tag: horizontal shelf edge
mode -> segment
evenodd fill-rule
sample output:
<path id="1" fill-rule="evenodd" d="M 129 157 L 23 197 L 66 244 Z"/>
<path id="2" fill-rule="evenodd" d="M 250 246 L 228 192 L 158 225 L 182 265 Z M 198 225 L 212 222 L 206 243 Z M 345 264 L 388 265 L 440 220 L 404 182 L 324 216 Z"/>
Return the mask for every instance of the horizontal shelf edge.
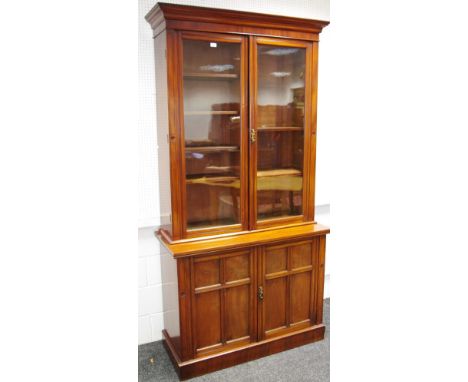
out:
<path id="1" fill-rule="evenodd" d="M 212 73 L 185 73 L 183 78 L 194 79 L 209 80 L 224 79 L 228 79 L 230 80 L 235 79 L 239 79 L 239 75 L 237 74 L 232 74 Z"/>
<path id="2" fill-rule="evenodd" d="M 236 115 L 241 113 L 238 111 L 187 111 L 183 113 L 186 116 L 206 115 Z"/>

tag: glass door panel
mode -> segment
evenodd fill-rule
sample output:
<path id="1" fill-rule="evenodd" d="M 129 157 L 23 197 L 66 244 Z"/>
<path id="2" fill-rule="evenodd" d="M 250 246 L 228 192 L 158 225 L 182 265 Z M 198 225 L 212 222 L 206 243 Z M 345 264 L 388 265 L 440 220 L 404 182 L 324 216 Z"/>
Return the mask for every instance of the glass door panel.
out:
<path id="1" fill-rule="evenodd" d="M 256 106 L 255 117 L 257 134 L 257 168 L 256 179 L 257 201 L 257 221 L 282 217 L 303 215 L 303 175 L 304 153 L 304 110 L 306 66 L 306 48 L 257 44 L 257 73 Z"/>
<path id="2" fill-rule="evenodd" d="M 241 189 L 241 106 L 243 99 L 241 92 L 241 71 L 242 64 L 241 57 L 242 47 L 240 38 L 235 42 L 228 42 L 214 38 L 211 40 L 183 38 L 183 87 L 185 158 L 186 200 L 187 229 L 190 230 L 241 223 L 240 201 Z"/>

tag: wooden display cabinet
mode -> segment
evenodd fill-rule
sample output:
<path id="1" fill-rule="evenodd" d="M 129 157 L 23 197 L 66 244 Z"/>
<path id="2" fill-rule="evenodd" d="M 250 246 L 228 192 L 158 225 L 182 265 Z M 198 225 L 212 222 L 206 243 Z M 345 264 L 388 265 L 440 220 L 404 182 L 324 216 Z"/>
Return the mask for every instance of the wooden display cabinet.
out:
<path id="1" fill-rule="evenodd" d="M 166 279 L 164 291 L 164 342 L 180 377 L 185 379 L 322 339 L 325 330 L 322 318 L 326 227 L 316 224 L 314 216 L 318 44 L 319 33 L 329 22 L 216 9 L 159 3 L 145 16 L 154 31 L 156 74 L 157 111 L 162 226 L 156 233 L 165 249 L 162 259 L 162 271 Z"/>

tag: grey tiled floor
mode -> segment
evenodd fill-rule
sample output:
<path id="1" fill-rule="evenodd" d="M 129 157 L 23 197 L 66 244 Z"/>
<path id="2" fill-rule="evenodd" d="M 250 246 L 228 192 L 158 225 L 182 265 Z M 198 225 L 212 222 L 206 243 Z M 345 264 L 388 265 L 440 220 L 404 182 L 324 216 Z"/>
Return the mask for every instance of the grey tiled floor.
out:
<path id="1" fill-rule="evenodd" d="M 330 299 L 325 299 L 324 304 L 324 322 L 326 326 L 325 339 L 321 341 L 239 365 L 192 379 L 189 381 L 232 382 L 255 382 L 259 381 L 278 382 L 288 381 L 329 382 L 330 376 L 329 368 L 330 332 L 330 322 L 329 317 Z M 139 382 L 172 381 L 179 381 L 177 376 L 161 342 L 161 341 L 139 346 Z M 154 363 L 150 363 L 150 358 L 154 358 Z"/>

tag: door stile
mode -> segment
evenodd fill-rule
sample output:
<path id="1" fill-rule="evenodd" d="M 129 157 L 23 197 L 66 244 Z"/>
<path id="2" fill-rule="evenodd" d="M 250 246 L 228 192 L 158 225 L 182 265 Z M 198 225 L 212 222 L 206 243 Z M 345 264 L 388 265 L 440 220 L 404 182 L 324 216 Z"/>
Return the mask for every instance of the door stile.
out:
<path id="1" fill-rule="evenodd" d="M 304 165 L 303 188 L 303 213 L 305 222 L 313 220 L 314 210 L 314 201 L 311 192 L 313 192 L 314 186 L 314 180 L 310 178 L 313 177 L 315 165 L 315 146 L 313 142 L 315 135 L 313 123 L 314 118 L 311 115 L 314 109 L 313 104 L 314 85 L 312 80 L 314 71 L 313 66 L 312 44 L 307 44 L 306 51 L 306 62 L 305 85 L 307 90 L 305 98 L 305 110 L 309 112 L 304 112 Z"/>
<path id="2" fill-rule="evenodd" d="M 179 214 L 181 218 L 181 231 L 183 236 L 185 236 L 187 231 L 187 206 L 186 177 L 185 149 L 185 138 L 184 105 L 183 73 L 183 62 L 184 62 L 182 33 L 177 31 L 177 41 L 178 57 L 176 69 L 177 73 L 179 90 L 178 91 L 179 98 L 177 103 L 179 107 L 178 113 L 179 123 L 179 147 L 181 148 L 179 160 L 180 160 L 179 166 L 181 174 L 180 183 L 181 210 Z"/>
<path id="3" fill-rule="evenodd" d="M 318 259 L 318 276 L 317 281 L 316 310 L 317 314 L 316 321 L 317 324 L 321 324 L 323 321 L 323 304 L 324 286 L 325 256 L 325 251 L 326 239 L 324 235 L 319 238 Z"/>
<path id="4" fill-rule="evenodd" d="M 177 267 L 179 295 L 180 334 L 181 338 L 181 360 L 187 360 L 193 358 L 195 353 L 194 328 L 194 316 L 193 307 L 194 303 L 193 280 L 193 272 L 192 259 L 188 258 L 177 260 Z"/>
<path id="5" fill-rule="evenodd" d="M 317 324 L 317 311 L 316 307 L 317 303 L 318 276 L 319 272 L 319 239 L 312 240 L 312 260 L 311 283 L 311 291 L 310 314 L 311 324 Z"/>
<path id="6" fill-rule="evenodd" d="M 241 222 L 243 230 L 249 230 L 249 198 L 250 171 L 249 164 L 249 83 L 251 75 L 249 73 L 249 41 L 246 37 L 242 37 L 241 48 L 241 79 L 240 83 L 241 91 L 241 113 L 242 117 L 241 136 L 241 188 L 240 192 L 241 198 Z"/>
<path id="7" fill-rule="evenodd" d="M 306 178 L 307 202 L 308 204 L 305 209 L 304 214 L 307 221 L 315 221 L 315 186 L 316 164 L 316 146 L 317 120 L 318 66 L 318 42 L 309 43 L 307 50 L 308 73 L 306 82 L 311 90 L 310 97 L 306 97 L 306 110 L 309 110 L 309 113 L 305 113 L 306 121 L 306 128 L 310 129 L 306 136 L 307 136 L 308 151 L 305 152 L 307 160 L 309 164 Z"/>
<path id="8" fill-rule="evenodd" d="M 256 183 L 257 161 L 257 145 L 256 140 L 252 142 L 251 134 L 252 130 L 256 128 L 256 117 L 255 113 L 257 98 L 258 69 L 257 66 L 257 47 L 256 38 L 253 36 L 249 36 L 249 65 L 250 67 L 249 74 L 249 127 L 248 131 L 249 139 L 248 137 L 249 147 L 249 197 L 249 229 L 252 230 L 256 229 L 257 213 L 257 196 Z"/>
<path id="9" fill-rule="evenodd" d="M 257 324 L 258 332 L 257 334 L 258 340 L 262 340 L 265 336 L 264 329 L 265 325 L 264 320 L 264 300 L 260 300 L 258 294 L 259 288 L 261 287 L 265 289 L 265 246 L 261 246 L 257 248 L 257 257 L 258 265 L 257 269 L 258 269 L 257 277 L 258 283 L 256 291 L 257 309 L 257 314 L 258 320 Z"/>
<path id="10" fill-rule="evenodd" d="M 220 334 L 221 344 L 224 345 L 226 344 L 226 338 L 225 329 L 227 326 L 227 320 L 225 300 L 226 293 L 226 289 L 224 288 L 220 290 Z M 226 269 L 225 262 L 225 258 L 219 258 L 220 274 L 220 281 L 221 285 L 225 285 L 225 267 Z"/>
<path id="11" fill-rule="evenodd" d="M 292 291 L 290 286 L 291 282 L 290 278 L 291 278 L 290 274 L 289 274 L 292 268 L 291 263 L 291 249 L 289 246 L 287 249 L 286 261 L 287 263 L 287 270 L 288 274 L 286 277 L 286 295 L 287 293 L 286 301 L 286 305 L 285 309 L 286 313 L 286 328 L 290 328 L 291 318 L 291 312 L 292 306 L 291 308 Z"/>
<path id="12" fill-rule="evenodd" d="M 175 240 L 182 238 L 183 226 L 183 221 L 184 199 L 182 192 L 185 184 L 184 177 L 181 167 L 177 163 L 183 158 L 180 134 L 183 133 L 180 119 L 181 107 L 178 102 L 169 102 L 168 105 L 169 126 L 170 154 L 171 161 L 170 165 L 171 194 L 172 216 L 172 238 Z M 171 30 L 167 30 L 167 37 L 168 96 L 168 98 L 177 100 L 181 100 L 181 73 L 180 64 L 181 60 L 180 55 L 180 42 L 178 32 Z"/>
<path id="13" fill-rule="evenodd" d="M 258 296 L 257 294 L 259 282 L 258 265 L 258 259 L 259 247 L 254 247 L 251 251 L 251 261 L 250 265 L 251 279 L 251 289 L 250 320 L 250 324 L 249 330 L 251 334 L 251 341 L 254 342 L 258 341 L 258 303 Z"/>

